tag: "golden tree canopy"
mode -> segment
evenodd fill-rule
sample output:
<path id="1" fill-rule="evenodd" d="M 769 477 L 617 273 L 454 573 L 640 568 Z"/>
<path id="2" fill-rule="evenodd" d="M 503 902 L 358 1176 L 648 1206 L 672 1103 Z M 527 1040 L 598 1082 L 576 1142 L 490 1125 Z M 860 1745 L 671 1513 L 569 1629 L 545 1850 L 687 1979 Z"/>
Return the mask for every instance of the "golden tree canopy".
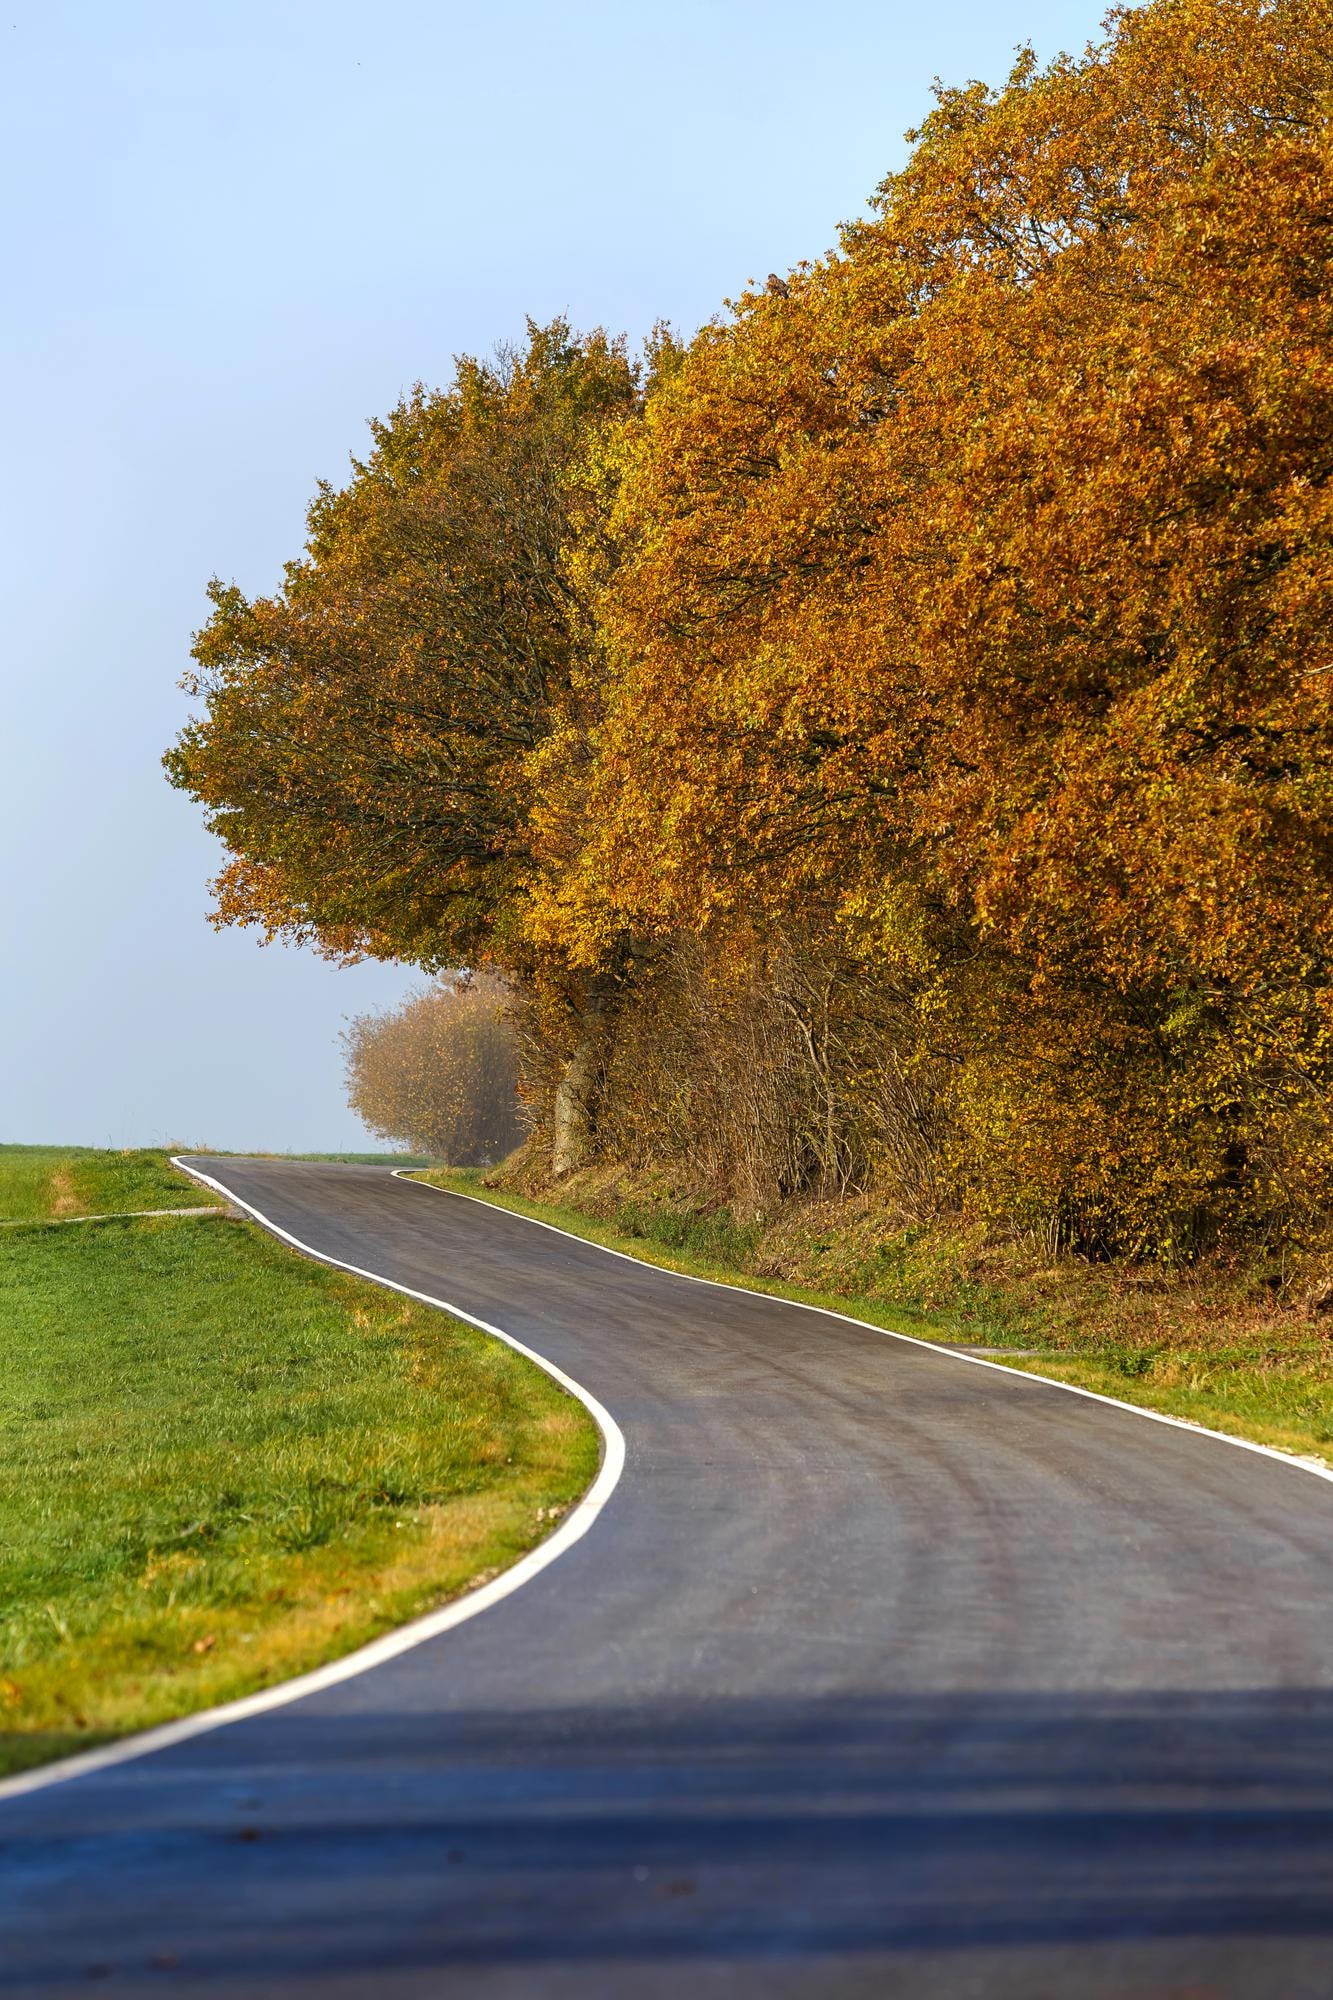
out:
<path id="1" fill-rule="evenodd" d="M 622 347 L 599 333 L 579 339 L 561 322 L 530 329 L 526 348 L 487 364 L 464 358 L 447 392 L 416 391 L 373 430 L 374 448 L 341 491 L 322 485 L 310 510 L 308 545 L 275 596 L 248 601 L 234 586 L 212 585 L 213 616 L 196 641 L 193 690 L 206 704 L 167 759 L 171 781 L 199 798 L 234 858 L 217 883 L 219 917 L 309 939 L 335 954 L 366 952 L 434 966 L 483 954 L 522 904 L 530 865 L 528 755 L 556 723 L 576 666 L 581 613 L 560 554 L 569 534 L 566 474 L 595 431 L 634 407 L 637 381 Z"/>

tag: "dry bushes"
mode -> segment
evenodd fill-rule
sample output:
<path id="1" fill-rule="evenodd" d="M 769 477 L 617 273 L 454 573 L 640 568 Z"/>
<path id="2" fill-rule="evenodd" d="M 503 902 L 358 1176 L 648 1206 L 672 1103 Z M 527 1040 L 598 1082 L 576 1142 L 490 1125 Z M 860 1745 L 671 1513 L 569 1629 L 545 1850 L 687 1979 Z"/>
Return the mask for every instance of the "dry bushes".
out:
<path id="1" fill-rule="evenodd" d="M 852 961 L 833 944 L 789 932 L 766 938 L 747 931 L 721 936 L 676 938 L 637 969 L 632 995 L 606 1041 L 598 1113 L 598 1138 L 603 1151 L 639 1167 L 660 1163 L 748 1216 L 767 1213 L 784 1199 L 807 1189 L 833 1195 L 874 1186 L 891 1189 L 896 1208 L 914 1215 L 934 1208 L 942 1110 L 941 1080 L 902 989 Z"/>

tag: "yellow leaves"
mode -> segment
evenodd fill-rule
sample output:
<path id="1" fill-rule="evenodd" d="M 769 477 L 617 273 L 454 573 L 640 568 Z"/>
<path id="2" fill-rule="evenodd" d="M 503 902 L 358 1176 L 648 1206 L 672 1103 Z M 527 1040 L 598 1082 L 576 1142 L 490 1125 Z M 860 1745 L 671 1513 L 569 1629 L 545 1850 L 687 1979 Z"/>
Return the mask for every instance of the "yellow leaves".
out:
<path id="1" fill-rule="evenodd" d="M 849 232 L 844 258 L 810 272 L 784 301 L 744 301 L 735 323 L 703 335 L 632 443 L 617 516 L 629 555 L 598 608 L 611 657 L 634 663 L 615 676 L 604 741 L 618 771 L 604 844 L 623 897 L 625 847 L 640 841 L 647 797 L 650 850 L 635 873 L 651 910 L 653 883 L 674 873 L 665 835 L 698 826 L 715 875 L 760 872 L 821 840 L 828 791 L 860 795 L 857 854 L 877 820 L 894 846 L 938 820 L 970 824 L 971 857 L 953 840 L 949 883 L 972 879 L 999 822 L 1016 829 L 1048 778 L 1052 725 L 1090 726 L 1122 783 L 1117 734 L 1102 718 L 1200 649 L 1253 687 L 1277 649 L 1248 644 L 1269 619 L 1249 566 L 1268 533 L 1278 481 L 1291 510 L 1290 454 L 1314 449 L 1310 388 L 1326 425 L 1329 397 L 1295 368 L 1271 321 L 1300 308 L 1252 193 L 1291 128 L 1258 126 L 1252 154 L 1215 142 L 1259 102 L 1291 102 L 1291 78 L 1266 10 L 1238 4 L 1219 22 L 1193 3 L 1158 7 L 1121 25 L 1108 53 L 1039 78 L 1028 61 L 996 102 L 975 91 L 947 95 L 909 171 L 882 191 L 880 222 Z M 991 248 L 922 292 L 886 379 L 883 329 L 867 306 L 877 273 L 935 259 L 946 215 L 957 242 L 981 230 Z M 1179 720 L 1177 785 L 1184 800 L 1198 731 L 1236 729 L 1237 685 L 1207 695 Z M 1157 105 L 1183 92 L 1204 124 L 1144 134 L 1143 92 Z M 1207 258 L 1180 220 L 1199 182 Z M 828 870 L 847 866 L 846 818 L 834 815 Z M 1261 297 L 1246 291 L 1252 246 L 1268 258 Z M 1135 215 L 1125 208 L 1123 177 L 1142 179 Z"/>
<path id="2" fill-rule="evenodd" d="M 963 1101 L 994 1104 L 988 1047 L 931 941 L 943 910 L 968 923 L 993 980 L 1012 964 L 1016 1012 L 1048 1023 L 1016 1070 L 1013 1102 L 1067 1134 L 1032 1181 L 1111 1193 L 1111 1162 L 1157 1187 L 1151 1124 L 1195 1192 L 1217 1161 L 1216 1104 L 1285 1098 L 1264 1065 L 1317 1063 L 1305 987 L 1333 929 L 1333 797 L 1327 703 L 1292 697 L 1293 680 L 1323 662 L 1332 572 L 1326 446 L 1333 424 L 1328 260 L 1333 173 L 1318 103 L 1333 81 L 1326 0 L 1162 0 L 1116 21 L 1106 48 L 1042 74 L 1025 58 L 1004 93 L 945 92 L 906 171 L 882 187 L 876 220 L 846 231 L 841 255 L 803 274 L 783 300 L 751 296 L 696 341 L 625 444 L 614 514 L 620 562 L 596 596 L 596 624 L 610 672 L 578 841 L 555 897 L 581 936 L 825 911 L 867 959 L 927 984 L 930 1019 L 953 1021 Z M 1122 1008 L 1150 1082 L 1128 1107 L 1122 1072 L 1089 1057 Z M 973 1161 L 1025 1146 L 978 1110 Z M 1091 1100 L 1071 1089 L 1070 1049 L 1093 1068 Z M 1208 990 L 1224 1002 L 1170 1002 L 1164 993 Z M 1155 1054 L 1159 1042 L 1176 1050 L 1170 1086 Z"/>
<path id="3" fill-rule="evenodd" d="M 417 389 L 373 429 L 374 449 L 341 492 L 322 486 L 311 509 L 308 549 L 274 597 L 248 602 L 234 587 L 213 586 L 214 614 L 195 646 L 206 713 L 188 728 L 167 761 L 172 781 L 197 796 L 236 858 L 219 880 L 217 918 L 313 941 L 336 957 L 367 950 L 433 965 L 470 959 L 509 929 L 531 886 L 529 753 L 562 721 L 593 642 L 579 592 L 600 580 L 596 521 L 615 476 L 613 447 L 598 440 L 636 408 L 636 379 L 622 346 L 599 333 L 579 338 L 560 320 L 545 328 L 529 325 L 527 346 L 489 363 L 461 360 L 454 388 L 439 394 Z M 587 574 L 575 577 L 563 558 L 577 540 Z"/>
<path id="4" fill-rule="evenodd" d="M 444 395 L 417 390 L 374 431 L 374 449 L 343 491 L 317 494 L 306 553 L 271 600 L 215 586 L 195 684 L 208 706 L 169 761 L 237 856 L 218 883 L 219 919 L 436 965 L 490 954 L 561 1005 L 588 978 L 667 937 L 802 934 L 874 968 L 954 1079 L 955 1174 L 984 1204 L 1033 1192 L 1142 1217 L 1146 1200 L 1197 1204 L 1236 1146 L 1277 1186 L 1269 1139 L 1312 1200 L 1323 1129 L 1307 1105 L 1330 1091 L 1327 996 L 1333 962 L 1333 487 L 1327 447 L 1333 432 L 1333 0 L 1158 0 L 1113 16 L 1103 45 L 1043 69 L 1025 52 L 1004 89 L 943 90 L 910 159 L 832 256 L 740 301 L 685 347 L 659 330 L 641 380 L 617 343 L 552 325 L 496 366 L 466 360 Z"/>

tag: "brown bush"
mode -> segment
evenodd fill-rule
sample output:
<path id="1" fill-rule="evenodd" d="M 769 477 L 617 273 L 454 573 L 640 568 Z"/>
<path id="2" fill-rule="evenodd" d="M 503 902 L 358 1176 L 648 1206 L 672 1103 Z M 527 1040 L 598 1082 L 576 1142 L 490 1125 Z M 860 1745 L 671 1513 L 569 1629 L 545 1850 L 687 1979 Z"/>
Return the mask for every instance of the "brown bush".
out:
<path id="1" fill-rule="evenodd" d="M 939 1201 L 936 1173 L 942 1114 L 940 1079 L 907 994 L 880 974 L 871 974 L 826 937 L 788 931 L 766 940 L 742 929 L 723 936 L 675 938 L 637 967 L 633 1005 L 621 1011 L 604 1054 L 598 1122 L 601 1150 L 640 1167 L 658 1163 L 750 1216 L 767 1213 L 795 1193 L 841 1194 L 878 1185 L 905 1214 L 932 1212 Z"/>
<path id="2" fill-rule="evenodd" d="M 355 1017 L 343 1037 L 349 1104 L 376 1135 L 458 1165 L 489 1165 L 512 1149 L 522 1136 L 518 1116 L 516 1032 L 507 1012 L 508 990 L 500 980 L 480 974 L 445 977 L 414 993 L 397 1009 Z"/>

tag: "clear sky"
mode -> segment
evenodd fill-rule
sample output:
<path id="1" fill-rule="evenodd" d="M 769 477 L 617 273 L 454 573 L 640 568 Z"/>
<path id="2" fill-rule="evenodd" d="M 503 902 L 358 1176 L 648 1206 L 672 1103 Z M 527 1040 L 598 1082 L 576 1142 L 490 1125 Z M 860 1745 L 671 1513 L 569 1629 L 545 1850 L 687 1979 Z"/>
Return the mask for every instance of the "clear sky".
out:
<path id="1" fill-rule="evenodd" d="M 344 968 L 208 927 L 206 882 L 219 861 L 191 803 L 168 789 L 157 762 L 186 712 L 177 685 L 212 572 L 264 590 L 301 543 L 304 507 L 318 476 L 339 478 L 369 416 L 387 410 L 414 380 L 445 381 L 454 355 L 521 334 L 525 313 L 642 334 L 661 316 L 689 332 L 745 282 L 821 252 L 905 150 L 901 134 L 928 109 L 931 78 L 1002 80 L 1016 45 L 1030 39 L 1042 56 L 1084 44 L 1103 11 L 1080 0 L 697 0 L 482 4 L 434 0 L 159 0 L 0 0 L 0 419 L 0 594 L 4 698 L 0 724 L 0 1140 L 319 1150 L 367 1143 L 343 1100 L 337 1033 L 345 1016 L 393 1002 L 414 980 L 407 970 Z"/>

